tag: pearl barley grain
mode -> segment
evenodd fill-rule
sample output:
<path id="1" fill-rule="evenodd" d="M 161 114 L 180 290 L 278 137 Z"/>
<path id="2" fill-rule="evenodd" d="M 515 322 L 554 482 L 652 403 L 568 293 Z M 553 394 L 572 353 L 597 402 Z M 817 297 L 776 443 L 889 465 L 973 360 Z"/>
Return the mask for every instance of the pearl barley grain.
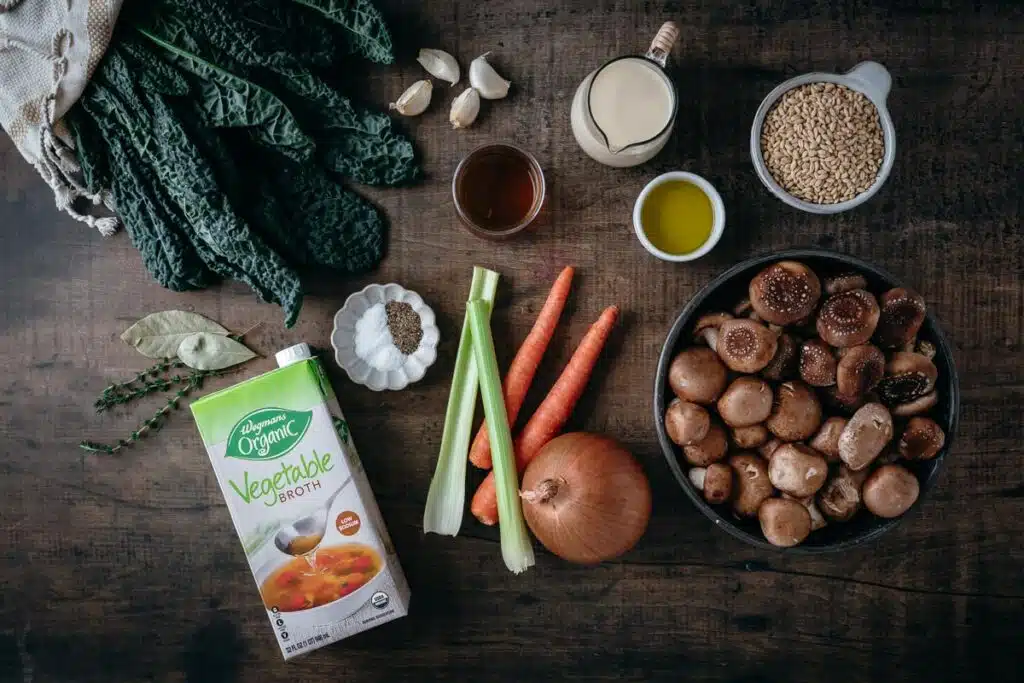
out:
<path id="1" fill-rule="evenodd" d="M 845 86 L 832 83 L 815 83 L 798 87 L 786 92 L 766 115 L 761 133 L 761 151 L 769 172 L 782 188 L 797 198 L 816 204 L 833 204 L 848 201 L 869 189 L 875 183 L 884 155 L 884 139 L 877 109 L 866 96 Z"/>

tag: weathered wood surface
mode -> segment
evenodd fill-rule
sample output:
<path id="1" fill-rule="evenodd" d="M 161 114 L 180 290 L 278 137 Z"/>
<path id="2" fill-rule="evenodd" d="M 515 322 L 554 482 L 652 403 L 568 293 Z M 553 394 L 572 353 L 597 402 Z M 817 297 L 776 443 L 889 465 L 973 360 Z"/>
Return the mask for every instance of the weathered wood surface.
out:
<path id="1" fill-rule="evenodd" d="M 280 312 L 234 284 L 195 294 L 175 295 L 150 282 L 125 235 L 106 240 L 55 212 L 49 191 L 4 139 L 0 140 L 0 521 L 0 681 L 126 681 L 675 680 L 777 681 L 1010 680 L 1024 676 L 1024 516 L 1024 348 L 1024 239 L 1019 220 L 1024 99 L 1024 16 L 1015 4 L 919 1 L 590 3 L 580 2 L 408 2 L 388 5 L 407 47 L 442 46 L 467 61 L 488 49 L 515 86 L 510 100 L 486 104 L 478 125 L 462 133 L 447 126 L 448 89 L 439 88 L 430 112 L 408 123 L 423 150 L 429 178 L 415 189 L 371 192 L 393 220 L 390 253 L 380 272 L 357 281 L 327 280 L 310 299 L 295 330 L 282 329 Z M 921 291 L 955 344 L 963 391 L 961 431 L 936 488 L 913 517 L 871 546 L 836 556 L 787 557 L 748 548 L 712 527 L 680 494 L 657 447 L 650 408 L 651 384 L 660 343 L 677 310 L 713 274 L 747 255 L 803 244 L 835 248 L 876 262 Z M 332 314 L 348 294 L 371 282 L 397 281 L 422 293 L 438 313 L 444 339 L 439 360 L 422 383 L 400 393 L 377 394 L 334 378 L 413 590 L 412 616 L 287 665 L 281 661 L 205 454 L 187 412 L 147 443 L 116 458 L 85 454 L 75 446 L 81 438 L 114 439 L 128 432 L 140 409 L 96 417 L 90 404 L 107 382 L 135 373 L 145 362 L 117 338 L 126 325 L 147 312 L 178 306 L 205 313 L 236 330 L 265 322 L 250 339 L 265 354 L 300 340 L 327 347 Z M 507 359 L 526 332 L 557 270 L 567 262 L 579 266 L 579 282 L 538 384 L 546 387 L 601 307 L 618 302 L 626 316 L 571 427 L 609 432 L 624 440 L 643 462 L 655 489 L 655 516 L 641 544 L 621 561 L 580 569 L 541 553 L 536 570 L 517 578 L 504 571 L 494 534 L 469 522 L 459 539 L 423 537 L 420 514 L 433 467 L 470 266 L 484 263 L 506 274 L 495 318 L 500 354 Z M 760 99 L 784 77 L 811 70 L 844 70 L 866 57 L 885 63 L 895 76 L 890 102 L 898 137 L 897 164 L 887 187 L 865 207 L 838 217 L 816 217 L 791 211 L 762 189 L 748 161 L 749 123 Z M 666 17 L 682 23 L 677 75 L 682 95 L 677 131 L 664 153 L 641 169 L 611 170 L 586 159 L 572 140 L 567 111 L 577 81 L 609 57 L 640 50 Z M 456 162 L 475 145 L 498 139 L 532 149 L 544 166 L 551 192 L 543 224 L 526 238 L 498 245 L 478 241 L 457 226 L 448 186 Z M 701 172 L 719 187 L 728 208 L 728 231 L 714 254 L 694 265 L 672 266 L 650 258 L 632 237 L 630 207 L 643 182 L 669 168 Z M 373 101 L 385 103 L 423 73 L 408 56 L 395 68 L 373 70 L 368 80 Z M 266 359 L 245 369 L 246 376 L 271 367 Z"/>

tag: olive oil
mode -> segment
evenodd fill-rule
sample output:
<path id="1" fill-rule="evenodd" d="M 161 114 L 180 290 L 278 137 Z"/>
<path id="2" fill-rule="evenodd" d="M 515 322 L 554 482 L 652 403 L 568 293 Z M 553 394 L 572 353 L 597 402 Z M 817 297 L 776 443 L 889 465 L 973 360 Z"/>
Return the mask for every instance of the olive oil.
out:
<path id="1" fill-rule="evenodd" d="M 699 186 L 684 180 L 670 180 L 652 188 L 641 207 L 641 219 L 644 232 L 651 243 L 658 249 L 671 255 L 683 255 L 699 249 L 710 238 L 714 220 L 713 207 L 710 199 Z"/>

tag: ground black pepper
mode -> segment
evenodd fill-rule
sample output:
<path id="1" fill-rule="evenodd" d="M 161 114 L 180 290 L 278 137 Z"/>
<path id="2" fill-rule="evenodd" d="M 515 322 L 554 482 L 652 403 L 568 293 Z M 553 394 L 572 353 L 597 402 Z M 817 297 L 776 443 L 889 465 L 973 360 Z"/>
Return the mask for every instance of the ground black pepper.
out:
<path id="1" fill-rule="evenodd" d="M 408 303 L 393 301 L 385 305 L 387 324 L 395 345 L 402 354 L 408 355 L 416 351 L 423 336 L 423 331 L 419 315 Z"/>

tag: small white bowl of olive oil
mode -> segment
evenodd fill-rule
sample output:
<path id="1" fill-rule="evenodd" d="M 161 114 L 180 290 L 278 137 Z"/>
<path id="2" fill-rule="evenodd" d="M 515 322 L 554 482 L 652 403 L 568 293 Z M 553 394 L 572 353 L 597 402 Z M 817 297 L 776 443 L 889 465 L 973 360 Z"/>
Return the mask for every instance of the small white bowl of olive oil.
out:
<path id="1" fill-rule="evenodd" d="M 685 262 L 694 260 L 710 252 L 720 239 L 725 227 L 725 206 L 717 190 L 704 177 L 688 172 L 674 171 L 660 175 L 648 183 L 641 192 L 634 206 L 633 223 L 637 237 L 648 252 L 661 259 L 673 262 Z"/>

